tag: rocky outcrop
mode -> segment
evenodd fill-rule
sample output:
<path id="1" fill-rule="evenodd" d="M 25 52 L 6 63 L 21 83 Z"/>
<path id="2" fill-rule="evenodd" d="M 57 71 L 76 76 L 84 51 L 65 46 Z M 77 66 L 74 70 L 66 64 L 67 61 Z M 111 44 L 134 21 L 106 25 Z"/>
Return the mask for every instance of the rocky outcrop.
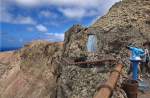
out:
<path id="1" fill-rule="evenodd" d="M 20 56 L 20 60 L 17 65 L 12 65 L 14 66 L 9 72 L 4 74 L 1 79 L 0 82 L 0 98 L 55 98 L 57 89 L 57 81 L 58 77 L 60 74 L 58 61 L 61 56 L 62 52 L 63 43 L 52 43 L 39 41 L 37 42 L 33 42 L 33 43 L 28 45 L 19 51 Z"/>
<path id="2" fill-rule="evenodd" d="M 8 52 L 3 52 L 5 53 L 1 52 L 0 55 L 0 79 L 1 79 L 3 75 L 9 72 L 13 67 L 12 65 L 15 65 L 16 63 L 19 59 L 19 55 L 16 54 L 15 51 L 10 51 Z"/>
<path id="3" fill-rule="evenodd" d="M 97 33 L 98 43 L 99 52 L 100 51 L 105 51 L 105 53 L 114 53 L 119 55 L 121 52 L 121 54 L 125 53 L 124 47 L 130 43 L 135 43 L 135 45 L 141 47 L 144 42 L 149 41 L 150 37 L 150 25 L 148 22 L 150 18 L 150 13 L 149 15 L 150 7 L 150 2 L 147 0 L 122 0 L 124 1 L 115 4 L 106 15 L 96 21 L 97 22 L 92 25 L 92 28 L 98 29 L 102 29 Z"/>
<path id="4" fill-rule="evenodd" d="M 61 75 L 59 79 L 59 86 L 57 98 L 82 98 L 80 97 L 85 98 L 92 98 L 94 95 L 100 84 L 102 84 L 108 77 L 109 73 L 105 72 L 101 73 L 96 72 L 95 68 L 82 68 L 78 66 L 69 66 L 67 65 L 62 67 L 62 71 Z"/>
<path id="5" fill-rule="evenodd" d="M 117 3 L 111 8 L 107 14 L 99 19 L 92 25 L 84 30 L 78 30 L 81 32 L 73 32 L 72 34 L 70 30 L 66 32 L 66 35 L 71 35 L 69 36 L 65 36 L 66 52 L 64 53 L 68 53 L 70 57 L 72 53 L 73 56 L 82 56 L 79 54 L 90 54 L 87 51 L 86 46 L 88 35 L 89 34 L 91 33 L 96 35 L 97 41 L 97 51 L 94 53 L 100 56 L 96 58 L 100 59 L 104 57 L 108 58 L 106 56 L 106 55 L 109 57 L 113 57 L 117 59 L 122 58 L 123 61 L 127 64 L 128 64 L 127 55 L 127 51 L 124 47 L 131 43 L 136 44 L 134 45 L 138 47 L 142 47 L 143 43 L 148 42 L 150 41 L 150 26 L 149 22 L 150 16 L 149 11 L 150 13 L 150 4 L 149 0 L 121 0 L 123 1 Z M 70 39 L 69 41 L 66 39 Z M 77 26 L 76 29 L 78 28 Z"/>
<path id="6" fill-rule="evenodd" d="M 147 0 L 124 0 L 121 2 L 117 3 L 114 5 L 113 6 L 106 15 L 96 21 L 91 27 L 99 30 L 96 34 L 97 36 L 97 41 L 98 51 L 102 54 L 106 55 L 107 54 L 111 55 L 115 58 L 120 59 L 118 58 L 122 58 L 121 62 L 126 65 L 128 66 L 129 65 L 128 54 L 128 50 L 124 48 L 130 43 L 133 43 L 135 46 L 143 48 L 142 44 L 150 40 L 150 26 L 147 22 L 150 18 L 149 12 L 150 10 L 150 2 Z M 149 48 L 150 50 L 150 45 Z"/>
<path id="7" fill-rule="evenodd" d="M 64 47 L 64 56 L 69 57 L 75 58 L 73 57 L 79 57 L 83 54 L 84 54 L 85 49 L 86 51 L 86 45 L 85 47 L 87 38 L 85 31 L 86 31 L 86 28 L 85 28 L 80 25 L 73 25 L 69 30 L 65 32 Z"/>
<path id="8" fill-rule="evenodd" d="M 76 58 L 85 57 L 89 60 L 115 58 L 121 62 L 125 65 L 129 65 L 128 55 L 125 46 L 129 44 L 129 43 L 133 43 L 137 46 L 142 47 L 142 44 L 147 41 L 148 43 L 150 40 L 150 4 L 149 0 L 123 0 L 115 4 L 109 11 L 106 15 L 97 20 L 94 24 L 87 28 L 82 27 L 81 25 L 73 25 L 69 30 L 65 32 L 65 38 L 64 43 L 52 43 L 40 41 L 35 42 L 28 44 L 22 49 L 15 53 L 19 54 L 19 58 L 18 63 L 16 63 L 12 66 L 5 67 L 5 65 L 0 65 L 0 71 L 4 69 L 2 73 L 0 73 L 0 98 L 92 98 L 96 91 L 98 86 L 103 83 L 104 80 L 108 78 L 109 72 L 113 66 L 109 64 L 100 65 L 105 70 L 110 69 L 104 72 L 97 72 L 95 67 L 88 68 L 83 68 L 79 66 L 71 65 L 71 66 L 64 62 L 62 58 L 68 57 L 72 59 Z M 88 52 L 86 47 L 89 34 L 95 34 L 97 41 L 97 46 L 96 51 L 92 53 Z M 120 98 L 126 98 L 119 92 L 122 92 L 116 89 L 113 93 L 112 98 L 117 98 L 117 95 L 122 97 Z M 124 73 L 127 69 L 125 68 Z"/>
<path id="9" fill-rule="evenodd" d="M 12 64 L 18 61 L 19 60 L 19 56 L 14 52 L 16 51 L 10 51 L 6 52 L 2 53 L 4 52 L 0 52 L 0 63 L 6 64 L 7 65 Z"/>
<path id="10" fill-rule="evenodd" d="M 68 44 L 68 46 L 65 50 L 69 57 L 79 57 L 83 56 L 81 54 L 89 56 L 92 53 L 88 53 L 86 47 L 88 36 L 91 33 L 95 35 L 97 39 L 97 49 L 95 53 L 93 53 L 95 58 L 95 55 L 97 59 L 108 58 L 114 58 L 122 63 L 126 66 L 129 66 L 128 54 L 128 50 L 125 47 L 131 43 L 136 44 L 134 45 L 138 47 L 142 47 L 143 43 L 148 42 L 149 42 L 150 38 L 150 27 L 149 23 L 150 15 L 149 16 L 150 8 L 150 2 L 147 0 L 121 0 L 123 1 L 117 3 L 111 8 L 107 14 L 99 19 L 92 25 L 84 30 L 82 30 L 79 32 L 74 32 L 72 35 L 72 32 L 68 31 L 67 30 L 66 35 L 71 35 L 69 36 L 65 36 L 65 39 L 71 39 L 66 41 L 65 40 L 66 47 Z M 73 83 L 71 87 L 75 85 L 76 89 L 78 89 L 82 88 L 82 85 L 75 84 L 76 82 L 84 80 L 79 78 L 81 80 L 75 79 L 76 80 L 68 79 L 67 77 L 72 76 L 70 75 L 63 75 L 62 73 L 62 77 L 65 77 L 68 82 L 71 80 L 73 81 Z M 75 95 L 73 95 L 73 91 L 79 92 L 76 90 L 74 88 L 68 96 L 77 96 L 89 98 L 91 97 L 87 97 L 95 94 L 91 91 L 88 92 L 92 92 L 87 94 L 88 96 L 83 96 L 83 95 L 79 93 Z M 124 96 L 120 93 L 121 91 L 116 90 L 113 95 L 112 98 L 116 98 L 116 94 L 118 94 L 123 97 Z M 89 90 L 87 86 L 86 88 L 84 88 L 85 92 Z M 96 89 L 90 85 L 89 85 L 90 89 Z M 129 67 L 125 67 L 125 74 L 126 72 Z M 80 72 L 76 67 L 75 71 Z M 61 71 L 66 73 L 69 71 Z M 92 74 L 92 72 L 88 72 L 88 74 Z M 70 66 L 71 69 L 75 66 Z M 89 81 L 91 80 L 87 78 L 88 82 Z M 85 74 L 81 72 L 81 74 L 87 75 Z M 98 78 L 98 76 L 96 80 L 100 79 Z M 78 35 L 82 34 L 82 36 Z M 70 69 L 66 67 L 68 70 Z M 81 47 L 78 46 L 82 45 L 81 46 Z M 96 77 L 96 75 L 93 76 Z"/>

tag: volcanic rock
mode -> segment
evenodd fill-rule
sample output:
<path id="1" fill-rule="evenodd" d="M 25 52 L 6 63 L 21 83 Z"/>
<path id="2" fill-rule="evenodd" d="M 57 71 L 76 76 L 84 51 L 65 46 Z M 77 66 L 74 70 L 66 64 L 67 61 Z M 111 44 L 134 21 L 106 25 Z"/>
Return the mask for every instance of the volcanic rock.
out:
<path id="1" fill-rule="evenodd" d="M 0 98 L 55 98 L 57 89 L 57 81 L 58 77 L 60 74 L 59 70 L 59 66 L 58 61 L 61 55 L 62 51 L 63 43 L 52 43 L 40 41 L 38 41 L 30 44 L 25 47 L 18 52 L 20 55 L 20 61 L 18 61 L 18 64 L 14 65 L 12 66 L 14 66 L 8 73 L 4 73 L 1 79 L 0 80 Z"/>

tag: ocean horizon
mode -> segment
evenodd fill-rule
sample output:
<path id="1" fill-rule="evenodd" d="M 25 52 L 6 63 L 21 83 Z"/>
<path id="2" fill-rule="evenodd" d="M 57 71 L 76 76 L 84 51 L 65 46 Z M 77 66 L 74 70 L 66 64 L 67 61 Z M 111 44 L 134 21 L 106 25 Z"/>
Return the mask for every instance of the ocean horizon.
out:
<path id="1" fill-rule="evenodd" d="M 0 47 L 0 52 L 12 51 L 17 50 L 23 47 Z"/>

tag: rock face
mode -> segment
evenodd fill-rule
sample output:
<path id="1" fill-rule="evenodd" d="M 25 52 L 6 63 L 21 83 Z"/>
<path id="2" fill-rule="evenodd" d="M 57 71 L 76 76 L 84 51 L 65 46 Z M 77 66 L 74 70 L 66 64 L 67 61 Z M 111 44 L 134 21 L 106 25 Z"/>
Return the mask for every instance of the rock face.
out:
<path id="1" fill-rule="evenodd" d="M 115 4 L 109 11 L 106 15 L 97 20 L 94 24 L 87 28 L 83 27 L 80 25 L 76 25 L 72 26 L 69 30 L 65 32 L 65 38 L 64 43 L 53 43 L 37 41 L 27 45 L 17 53 L 20 57 L 17 63 L 7 66 L 0 64 L 0 70 L 4 69 L 0 75 L 0 98 L 92 98 L 97 90 L 98 85 L 103 83 L 104 80 L 108 78 L 109 73 L 107 72 L 100 73 L 95 71 L 95 68 L 82 68 L 79 66 L 72 65 L 68 65 L 64 62 L 62 58 L 68 57 L 69 58 L 74 58 L 87 57 L 87 60 L 97 60 L 108 58 L 114 58 L 118 60 L 124 64 L 129 65 L 128 55 L 125 46 L 131 43 L 135 43 L 135 45 L 141 47 L 144 42 L 150 42 L 150 0 L 123 0 Z M 97 44 L 96 51 L 91 53 L 87 52 L 87 46 L 86 48 L 88 37 L 91 34 L 96 36 L 97 41 L 96 46 Z M 113 94 L 112 98 L 125 98 L 117 89 Z M 104 69 L 111 69 L 111 65 L 105 65 Z M 121 96 L 123 97 L 117 97 L 117 95 Z"/>
<path id="2" fill-rule="evenodd" d="M 94 95 L 99 85 L 100 84 L 104 82 L 104 80 L 106 80 L 109 74 L 110 73 L 97 73 L 94 68 L 83 68 L 76 66 L 71 66 L 65 65 L 67 66 L 63 66 L 62 71 L 62 73 L 59 79 L 59 84 L 60 84 L 59 86 L 58 93 L 57 97 L 60 98 L 82 98 L 80 97 L 85 98 L 92 98 Z"/>
<path id="3" fill-rule="evenodd" d="M 16 65 L 12 65 L 14 66 L 9 72 L 4 74 L 0 81 L 0 98 L 55 98 L 57 89 L 57 81 L 59 74 L 60 76 L 59 69 L 59 65 L 57 62 L 62 53 L 62 43 L 55 43 L 43 42 L 40 41 L 36 42 L 31 43 L 33 44 L 25 45 L 27 46 L 19 51 L 20 57 L 21 60 Z"/>
<path id="4" fill-rule="evenodd" d="M 101 54 L 107 55 L 105 54 L 111 55 L 115 58 L 120 59 L 118 58 L 122 58 L 122 62 L 128 66 L 129 65 L 128 54 L 128 50 L 124 48 L 127 44 L 132 43 L 136 45 L 134 46 L 142 47 L 143 43 L 148 42 L 150 41 L 150 25 L 148 21 L 150 21 L 150 2 L 147 0 L 122 0 L 124 1 L 115 4 L 106 15 L 99 19 L 98 19 L 96 23 L 91 26 L 91 28 L 98 29 L 100 30 L 96 33 L 97 37 L 97 40 L 98 52 Z M 150 45 L 149 48 L 150 50 Z"/>
<path id="5" fill-rule="evenodd" d="M 65 45 L 69 47 L 64 50 L 66 54 L 67 52 L 69 57 L 80 57 L 81 55 L 82 54 L 87 56 L 91 54 L 87 52 L 86 45 L 89 34 L 94 34 L 97 38 L 97 49 L 95 53 L 94 52 L 94 57 L 97 56 L 96 58 L 98 59 L 107 58 L 114 58 L 118 60 L 127 66 L 129 66 L 128 54 L 128 50 L 125 48 L 128 44 L 132 43 L 136 45 L 134 46 L 142 47 L 143 43 L 148 42 L 150 41 L 150 26 L 149 22 L 150 16 L 150 4 L 149 0 L 124 0 L 121 2 L 119 2 L 114 5 L 113 6 L 106 15 L 96 21 L 93 25 L 88 28 L 85 29 L 78 32 L 67 31 L 66 34 L 65 39 Z M 90 91 L 89 91 L 88 87 L 92 89 L 96 89 L 90 85 L 84 89 L 86 94 L 87 91 L 89 92 L 86 97 L 86 95 L 85 96 L 79 93 L 76 94 L 72 92 L 79 92 L 75 89 L 80 89 L 82 92 L 82 82 L 81 85 L 75 83 L 79 83 L 78 81 L 80 81 L 85 80 L 80 78 L 75 80 L 69 79 L 68 78 L 68 77 L 72 75 L 66 75 L 62 74 L 61 76 L 67 78 L 66 80 L 68 80 L 68 82 L 73 81 L 72 86 L 75 87 L 71 92 L 68 98 L 78 98 L 77 96 L 81 97 L 92 98 L 90 96 L 94 95 L 94 92 Z M 116 90 L 114 93 L 118 94 L 123 97 L 117 97 L 120 98 L 124 98 L 123 95 Z M 74 66 L 70 66 L 69 68 L 66 67 L 67 70 L 71 70 L 71 67 L 73 68 Z M 80 73 L 80 71 L 76 68 L 77 69 L 73 69 L 79 73 Z M 88 73 L 85 73 L 85 74 L 81 72 L 81 74 L 87 75 L 86 74 Z M 87 78 L 87 82 L 91 80 Z M 115 94 L 112 98 L 116 98 Z M 92 74 L 92 72 L 87 72 L 89 73 L 88 74 Z M 69 71 L 62 71 L 67 73 Z M 71 39 L 66 41 L 67 38 Z M 96 77 L 98 76 L 94 75 L 92 76 Z M 81 34 L 84 36 L 79 36 Z M 70 35 L 70 36 L 67 35 L 71 34 Z M 73 96 L 75 96 L 77 97 L 73 97 Z M 76 29 L 78 28 L 73 28 Z M 150 45 L 149 48 L 150 50 Z M 98 77 L 97 80 L 99 79 Z"/>
<path id="6" fill-rule="evenodd" d="M 87 37 L 85 32 L 86 30 L 86 28 L 85 28 L 80 25 L 73 25 L 69 30 L 65 32 L 64 47 L 64 56 L 71 57 L 80 57 L 86 49 L 86 43 Z"/>
<path id="7" fill-rule="evenodd" d="M 12 66 L 9 66 L 15 64 L 19 59 L 18 60 L 18 55 L 14 53 L 16 52 L 7 52 L 3 53 L 4 52 L 0 53 L 0 79 L 2 77 L 4 73 L 7 73 L 11 68 L 12 70 Z"/>
<path id="8" fill-rule="evenodd" d="M 138 46 L 142 46 L 143 43 L 150 40 L 150 25 L 148 22 L 150 18 L 150 13 L 149 15 L 150 7 L 150 2 L 147 0 L 122 0 L 124 1 L 115 4 L 110 10 L 107 15 L 103 16 L 100 20 L 99 18 L 96 23 L 92 25 L 92 28 L 99 28 L 102 30 L 98 32 L 100 33 L 96 33 L 98 40 L 98 45 L 99 51 L 104 51 L 105 53 L 109 53 L 122 54 L 123 52 L 125 53 L 124 47 L 130 43 L 135 43 L 137 47 Z"/>
<path id="9" fill-rule="evenodd" d="M 80 30 L 80 32 L 74 32 L 70 31 L 66 32 L 65 40 L 65 43 L 68 47 L 65 49 L 68 54 L 78 55 L 83 51 L 85 52 L 82 54 L 86 54 L 87 51 L 86 46 L 88 36 L 91 32 L 93 35 L 94 33 L 97 38 L 97 51 L 94 53 L 99 55 L 101 57 L 96 57 L 99 59 L 107 55 L 111 57 L 118 58 L 116 59 L 120 58 L 128 64 L 128 62 L 126 59 L 127 55 L 127 51 L 124 47 L 131 43 L 135 44 L 135 46 L 142 47 L 143 43 L 148 42 L 150 41 L 150 4 L 149 0 L 121 0 L 123 1 L 117 3 L 111 8 L 107 14 L 99 19 L 92 25 L 84 30 Z M 69 43 L 66 39 L 70 38 Z M 70 33 L 71 37 L 67 37 Z M 71 49 L 68 51 L 69 47 Z M 81 34 L 82 36 L 79 35 Z"/>

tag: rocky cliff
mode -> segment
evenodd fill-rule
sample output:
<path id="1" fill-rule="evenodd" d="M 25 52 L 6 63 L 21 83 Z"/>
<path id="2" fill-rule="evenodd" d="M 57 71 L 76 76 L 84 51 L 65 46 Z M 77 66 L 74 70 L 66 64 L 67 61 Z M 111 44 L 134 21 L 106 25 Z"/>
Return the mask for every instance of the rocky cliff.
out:
<path id="1" fill-rule="evenodd" d="M 97 20 L 94 24 L 87 28 L 80 25 L 73 25 L 69 30 L 65 32 L 65 39 L 63 43 L 52 43 L 40 41 L 35 42 L 28 44 L 23 48 L 15 53 L 19 58 L 15 64 L 9 64 L 8 67 L 0 67 L 5 69 L 0 77 L 0 98 L 92 98 L 97 90 L 98 86 L 104 82 L 108 78 L 109 72 L 114 66 L 106 62 L 100 65 L 103 72 L 97 71 L 95 66 L 89 67 L 87 66 L 83 68 L 82 66 L 70 65 L 65 62 L 63 58 L 67 58 L 74 60 L 75 60 L 81 57 L 86 57 L 85 61 L 86 60 L 99 60 L 109 58 L 114 58 L 119 61 L 128 66 L 129 64 L 127 51 L 124 47 L 130 43 L 133 43 L 137 46 L 142 47 L 142 44 L 150 41 L 150 0 L 123 0 L 115 4 L 109 11 L 106 15 Z M 95 35 L 97 40 L 96 47 L 96 51 L 91 53 L 87 51 L 87 44 L 88 38 L 90 34 Z M 125 98 L 121 92 L 117 90 L 115 90 L 112 98 Z"/>
<path id="2" fill-rule="evenodd" d="M 72 38 L 68 41 L 70 42 L 66 41 L 63 43 L 68 47 L 64 49 L 66 54 L 67 52 L 69 57 L 80 57 L 83 55 L 88 57 L 86 58 L 90 58 L 93 56 L 95 61 L 95 59 L 97 59 L 114 58 L 125 65 L 125 66 L 129 66 L 128 54 L 128 50 L 125 47 L 131 43 L 138 47 L 143 47 L 143 43 L 148 42 L 150 41 L 150 26 L 149 22 L 150 16 L 149 11 L 150 13 L 150 1 L 148 0 L 122 0 L 122 1 L 115 4 L 109 11 L 106 15 L 97 20 L 94 24 L 87 28 L 80 30 L 76 30 L 73 35 L 72 33 L 74 32 L 70 31 L 70 30 L 65 33 L 65 40 L 69 38 Z M 83 69 L 84 71 L 83 73 L 79 67 L 78 69 L 78 67 L 74 69 L 74 66 L 64 66 L 63 74 L 60 76 L 63 78 L 65 77 L 67 81 L 61 83 L 66 83 L 66 85 L 71 83 L 73 89 L 69 91 L 71 92 L 68 98 L 76 98 L 81 97 L 92 98 L 90 97 L 94 95 L 97 79 L 100 83 L 101 80 L 106 79 L 105 77 L 100 79 L 101 75 L 104 76 L 102 75 L 106 74 L 102 72 L 100 76 L 99 73 L 93 75 L 93 71 L 87 71 L 90 70 L 94 70 L 91 68 L 87 69 Z M 97 48 L 96 53 L 95 51 L 91 57 L 91 53 L 87 52 L 87 48 L 86 48 L 88 37 L 91 33 L 92 34 L 96 36 L 97 40 Z M 121 96 L 123 97 L 123 93 L 122 95 L 116 91 L 118 95 L 111 96 L 114 98 Z M 77 73 L 73 76 L 73 72 L 69 72 L 73 69 Z M 92 81 L 94 79 L 93 84 L 87 83 L 85 82 L 88 81 Z M 68 78 L 69 77 L 74 77 L 78 76 L 76 79 Z M 67 73 L 72 73 L 71 75 L 63 75 Z M 85 81 L 83 77 L 81 76 L 84 75 L 86 79 Z M 111 65 L 105 65 L 110 68 Z M 85 88 L 82 88 L 83 85 L 86 85 Z M 74 29 L 78 29 L 79 27 L 78 26 Z M 98 74 L 99 77 L 97 77 L 97 74 Z M 84 91 L 84 93 L 82 92 L 80 91 Z M 96 76 L 97 78 L 95 81 Z M 74 25 L 73 28 L 75 27 Z M 81 83 L 83 82 L 84 84 Z M 79 72 L 79 76 L 78 75 Z"/>
<path id="3" fill-rule="evenodd" d="M 85 30 L 77 33 L 76 36 L 75 36 L 71 39 L 75 41 L 71 41 L 74 47 L 78 45 L 78 46 L 81 44 L 75 44 L 79 41 L 76 39 L 75 38 L 79 35 L 77 34 L 82 32 L 85 36 L 80 36 L 82 40 L 82 47 L 86 47 L 87 37 L 89 33 L 92 33 L 96 35 L 97 39 L 97 53 L 107 55 L 105 54 L 114 55 L 112 54 L 116 55 L 116 54 L 120 55 L 120 52 L 122 55 L 127 53 L 126 52 L 124 49 L 124 47 L 130 43 L 136 44 L 135 45 L 140 47 L 144 44 L 142 43 L 149 42 L 150 40 L 150 23 L 149 25 L 150 19 L 150 4 L 149 0 L 124 0 L 121 2 L 119 2 L 114 5 L 113 6 L 106 15 L 97 20 L 95 23 Z M 86 51 L 86 48 L 84 48 L 85 50 L 83 51 Z M 74 49 L 72 52 L 73 53 Z M 123 57 L 125 56 L 120 56 Z"/>
<path id="4" fill-rule="evenodd" d="M 91 28 L 97 28 L 102 30 L 97 33 L 96 33 L 98 41 L 98 47 L 99 51 L 105 51 L 105 53 L 115 53 L 119 54 L 124 51 L 123 49 L 126 45 L 130 43 L 134 43 L 137 46 L 141 47 L 143 43 L 150 40 L 150 23 L 149 25 L 150 19 L 150 12 L 149 14 L 150 8 L 150 4 L 149 0 L 122 0 L 124 1 L 115 4 L 106 15 L 99 19 L 93 24 Z"/>
<path id="5" fill-rule="evenodd" d="M 60 74 L 58 62 L 61 56 L 62 51 L 63 43 L 52 43 L 40 41 L 38 41 L 27 45 L 22 49 L 15 54 L 19 54 L 20 60 L 14 65 L 15 64 L 11 65 L 10 63 L 11 68 L 2 75 L 0 79 L 0 98 L 56 98 L 57 84 L 57 80 Z"/>
<path id="6" fill-rule="evenodd" d="M 86 33 L 84 33 L 86 29 L 87 28 L 85 28 L 82 26 L 78 24 L 77 25 L 73 25 L 69 30 L 65 32 L 65 35 L 64 44 L 65 42 L 64 47 L 64 56 L 69 57 L 73 57 L 71 58 L 75 57 L 79 57 L 83 54 L 81 53 L 86 50 L 86 45 L 85 47 L 87 39 Z"/>

